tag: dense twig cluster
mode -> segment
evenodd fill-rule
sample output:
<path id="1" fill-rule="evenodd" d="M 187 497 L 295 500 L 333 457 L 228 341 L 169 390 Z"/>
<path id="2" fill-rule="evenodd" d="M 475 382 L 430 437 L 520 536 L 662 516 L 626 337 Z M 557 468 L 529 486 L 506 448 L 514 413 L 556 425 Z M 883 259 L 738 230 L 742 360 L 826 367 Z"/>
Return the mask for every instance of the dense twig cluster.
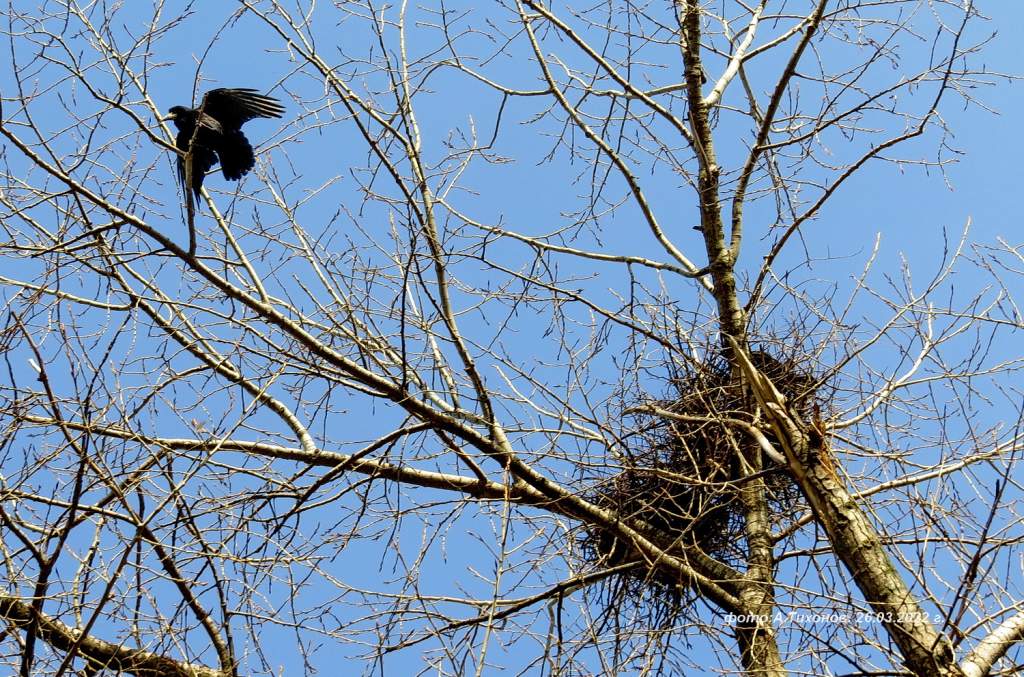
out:
<path id="1" fill-rule="evenodd" d="M 656 408 L 675 415 L 639 414 L 619 472 L 601 483 L 590 497 L 594 502 L 615 512 L 619 518 L 654 532 L 656 540 L 673 549 L 703 553 L 732 566 L 740 566 L 745 558 L 744 534 L 745 518 L 738 494 L 743 482 L 757 475 L 764 483 L 771 515 L 779 521 L 795 514 L 794 507 L 803 501 L 799 490 L 785 468 L 765 459 L 762 471 L 752 456 L 758 447 L 751 437 L 728 421 L 758 422 L 756 408 L 742 381 L 731 374 L 727 361 L 717 355 L 706 363 L 684 369 L 670 380 L 670 396 L 659 402 Z M 666 621 L 692 593 L 692 586 L 651 563 L 639 564 L 610 579 L 605 600 L 611 607 L 648 600 L 654 617 Z M 815 392 L 815 378 L 796 360 L 758 349 L 751 353 L 751 362 L 783 392 L 794 411 L 806 420 L 812 420 L 823 405 Z M 585 561 L 604 568 L 639 559 L 635 550 L 602 528 L 589 528 L 580 539 Z M 771 444 L 778 448 L 774 435 L 764 426 L 760 426 Z"/>

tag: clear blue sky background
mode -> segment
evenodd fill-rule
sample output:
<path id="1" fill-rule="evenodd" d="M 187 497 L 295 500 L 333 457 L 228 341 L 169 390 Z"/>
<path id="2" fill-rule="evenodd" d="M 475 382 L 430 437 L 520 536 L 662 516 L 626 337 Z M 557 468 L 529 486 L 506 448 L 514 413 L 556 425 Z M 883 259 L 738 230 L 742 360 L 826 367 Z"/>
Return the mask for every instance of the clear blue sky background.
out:
<path id="1" fill-rule="evenodd" d="M 847 228 L 859 231 L 865 227 L 883 233 L 884 267 L 891 270 L 899 253 L 906 254 L 913 264 L 934 265 L 942 245 L 937 230 L 947 227 L 954 236 L 971 217 L 976 241 L 991 242 L 1000 235 L 1011 242 L 1020 242 L 1021 224 L 1019 205 L 1021 176 L 1020 161 L 1024 147 L 1020 130 L 1024 112 L 1024 82 L 978 87 L 978 99 L 999 114 L 992 115 L 975 107 L 947 106 L 942 113 L 952 132 L 951 146 L 965 153 L 947 169 L 949 187 L 935 171 L 926 174 L 909 167 L 903 173 L 890 166 L 880 166 L 861 175 L 832 206 L 829 214 L 839 222 L 829 238 L 841 248 Z M 1019 75 L 1024 71 L 1021 47 L 1024 36 L 1024 3 L 996 1 L 977 4 L 992 21 L 974 25 L 971 36 L 977 39 L 997 32 L 980 59 L 991 71 Z"/>

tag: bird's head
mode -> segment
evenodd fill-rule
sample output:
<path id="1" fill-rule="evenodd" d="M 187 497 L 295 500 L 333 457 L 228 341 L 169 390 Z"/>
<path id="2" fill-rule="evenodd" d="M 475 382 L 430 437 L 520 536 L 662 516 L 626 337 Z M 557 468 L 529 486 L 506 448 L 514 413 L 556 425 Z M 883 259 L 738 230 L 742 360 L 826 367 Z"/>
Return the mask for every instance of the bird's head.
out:
<path id="1" fill-rule="evenodd" d="M 168 115 L 161 119 L 164 121 L 170 121 L 175 123 L 179 127 L 184 123 L 194 116 L 195 111 L 192 110 L 183 106 L 173 106 L 168 111 Z"/>

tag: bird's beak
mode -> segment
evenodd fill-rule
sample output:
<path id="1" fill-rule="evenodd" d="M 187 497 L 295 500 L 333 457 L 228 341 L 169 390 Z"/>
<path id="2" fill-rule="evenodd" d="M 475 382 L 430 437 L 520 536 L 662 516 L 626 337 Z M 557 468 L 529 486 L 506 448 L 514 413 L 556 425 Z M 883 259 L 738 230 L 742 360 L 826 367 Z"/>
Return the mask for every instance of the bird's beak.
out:
<path id="1" fill-rule="evenodd" d="M 159 119 L 162 121 L 172 121 L 176 119 L 176 117 L 174 114 L 170 114 L 166 116 Z"/>

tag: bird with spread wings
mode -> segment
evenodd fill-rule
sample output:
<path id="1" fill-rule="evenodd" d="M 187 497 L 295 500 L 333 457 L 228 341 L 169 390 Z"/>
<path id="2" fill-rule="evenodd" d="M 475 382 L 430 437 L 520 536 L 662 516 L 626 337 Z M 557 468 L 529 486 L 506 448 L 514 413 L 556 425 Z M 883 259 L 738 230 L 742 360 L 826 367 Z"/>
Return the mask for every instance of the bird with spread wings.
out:
<path id="1" fill-rule="evenodd" d="M 255 118 L 280 118 L 285 110 L 278 100 L 248 88 L 218 88 L 206 92 L 198 109 L 174 105 L 165 120 L 172 121 L 178 130 L 176 146 L 184 155 L 180 154 L 177 161 L 178 173 L 183 189 L 187 191 L 189 182 L 196 197 L 200 195 L 205 175 L 218 160 L 226 180 L 237 180 L 249 172 L 255 164 L 254 150 L 241 130 L 243 123 Z M 186 158 L 191 150 L 191 172 L 186 165 Z"/>

